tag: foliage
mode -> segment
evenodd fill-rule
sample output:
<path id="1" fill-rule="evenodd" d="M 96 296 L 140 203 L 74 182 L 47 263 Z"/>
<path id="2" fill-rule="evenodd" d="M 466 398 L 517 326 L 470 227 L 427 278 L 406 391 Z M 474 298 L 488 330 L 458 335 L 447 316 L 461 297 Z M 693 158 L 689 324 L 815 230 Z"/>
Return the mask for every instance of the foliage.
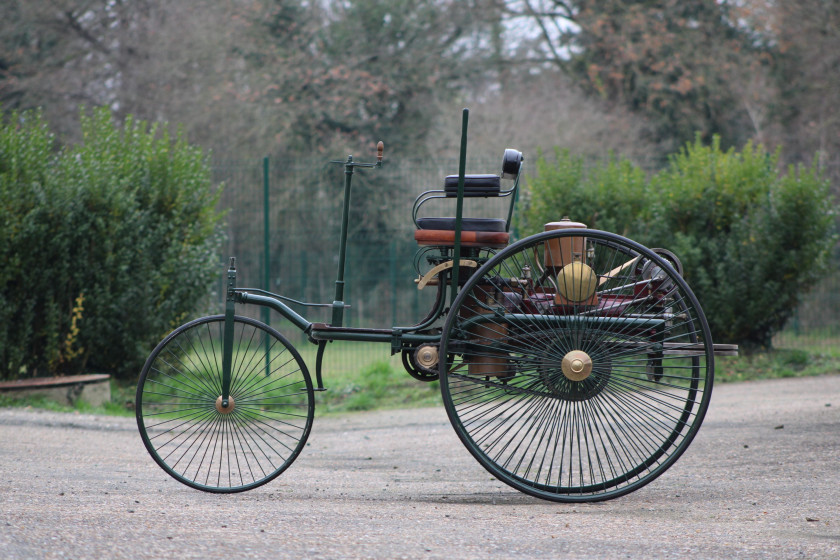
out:
<path id="1" fill-rule="evenodd" d="M 685 276 L 703 306 L 716 340 L 744 345 L 747 350 L 770 347 L 773 335 L 780 331 L 801 300 L 802 295 L 820 279 L 828 269 L 833 243 L 834 216 L 829 182 L 822 177 L 816 165 L 789 167 L 784 175 L 778 171 L 779 153 L 771 154 L 749 142 L 742 151 L 723 151 L 716 137 L 711 145 L 704 145 L 699 138 L 670 159 L 669 167 L 643 181 L 641 171 L 625 160 L 613 161 L 587 169 L 582 159 L 559 151 L 554 164 L 540 157 L 537 176 L 531 183 L 532 193 L 525 212 L 529 232 L 538 231 L 544 222 L 555 220 L 564 214 L 587 225 L 620 233 L 649 246 L 668 248 L 677 254 L 685 269 Z"/>
<path id="2" fill-rule="evenodd" d="M 473 65 L 482 55 L 469 49 L 471 32 L 481 27 L 481 19 L 470 9 L 472 2 L 427 0 L 358 0 L 301 6 L 288 0 L 273 0 L 259 17 L 250 50 L 243 52 L 250 68 L 268 78 L 267 82 L 260 81 L 260 91 L 254 100 L 259 103 L 271 102 L 279 110 L 271 117 L 285 136 L 284 148 L 306 153 L 336 149 L 336 144 L 371 145 L 382 138 L 391 145 L 394 153 L 410 153 L 429 135 L 429 123 L 442 101 L 456 96 L 456 86 L 474 72 Z M 284 72 L 266 72 L 283 66 Z"/>
<path id="3" fill-rule="evenodd" d="M 552 161 L 541 154 L 537 157 L 535 176 L 528 178 L 528 198 L 523 201 L 523 230 L 532 233 L 541 231 L 545 223 L 558 220 L 565 215 L 590 227 L 626 235 L 639 229 L 637 221 L 648 202 L 647 177 L 643 170 L 624 157 L 611 157 L 600 164 L 594 164 L 581 156 L 574 155 L 568 150 L 557 148 Z"/>
<path id="4" fill-rule="evenodd" d="M 533 59 L 536 64 L 548 59 L 590 94 L 649 120 L 654 129 L 655 143 L 664 149 L 656 155 L 664 156 L 700 132 L 707 143 L 717 134 L 724 146 L 742 147 L 750 138 L 769 146 L 785 145 L 785 163 L 805 161 L 819 149 L 823 163 L 832 163 L 840 146 L 840 120 L 833 109 L 838 103 L 838 64 L 840 60 L 840 13 L 837 2 L 749 0 L 734 2 L 703 0 L 499 0 L 511 20 L 524 20 L 540 32 Z"/>
<path id="5" fill-rule="evenodd" d="M 659 136 L 680 143 L 690 140 L 698 130 L 708 142 L 713 134 L 723 135 L 728 145 L 743 143 L 744 116 L 729 85 L 730 75 L 736 73 L 739 52 L 748 48 L 748 44 L 728 18 L 726 4 L 712 1 L 696 2 L 665 2 L 601 0 L 587 4 L 578 17 L 583 29 L 573 42 L 583 47 L 583 53 L 572 61 L 574 70 L 588 86 L 599 94 L 618 100 L 626 106 L 644 113 L 656 119 Z"/>
<path id="6" fill-rule="evenodd" d="M 753 50 L 748 35 L 731 19 L 727 2 L 701 1 L 599 0 L 589 1 L 543 0 L 537 3 L 543 10 L 530 10 L 539 21 L 564 19 L 568 22 L 555 34 L 546 33 L 545 38 L 552 50 L 554 61 L 588 91 L 650 118 L 655 124 L 657 141 L 671 144 L 672 149 L 691 139 L 699 130 L 708 142 L 713 134 L 723 135 L 727 145 L 743 143 L 747 117 L 732 86 L 732 79 L 742 67 L 742 59 L 751 55 Z"/>
<path id="7" fill-rule="evenodd" d="M 126 378 L 137 374 L 148 351 L 172 326 L 201 305 L 217 272 L 220 215 L 215 209 L 217 196 L 211 187 L 209 172 L 201 151 L 188 145 L 183 136 L 171 137 L 165 129 L 128 118 L 118 127 L 113 125 L 110 111 L 103 109 L 82 116 L 83 144 L 56 150 L 54 137 L 38 112 L 10 113 L 0 127 L 0 206 L 2 210 L 0 260 L 5 264 L 0 273 L 0 375 L 6 378 L 87 371 L 105 371 Z"/>
<path id="8" fill-rule="evenodd" d="M 801 162 L 820 149 L 827 164 L 840 148 L 838 129 L 840 18 L 837 3 L 821 0 L 716 2 L 712 0 L 442 0 L 438 1 L 326 0 L 322 2 L 205 0 L 110 2 L 71 0 L 32 2 L 11 0 L 0 3 L 0 104 L 13 109 L 44 107 L 46 119 L 65 137 L 77 129 L 76 104 L 111 106 L 120 115 L 133 114 L 150 121 L 178 119 L 195 142 L 227 152 L 280 152 L 284 156 L 324 150 L 332 156 L 339 141 L 359 146 L 383 138 L 396 154 L 428 150 L 435 155 L 451 126 L 450 116 L 465 104 L 475 108 L 501 98 L 499 110 L 488 111 L 488 141 L 507 142 L 514 136 L 538 141 L 543 145 L 594 143 L 598 147 L 645 143 L 658 162 L 700 131 L 707 142 L 717 133 L 725 146 L 742 146 L 750 137 L 768 146 L 785 145 L 785 162 Z"/>
<path id="9" fill-rule="evenodd" d="M 821 158 L 832 158 L 835 165 L 840 151 L 840 113 L 836 110 L 840 100 L 840 16 L 840 3 L 817 0 L 801 0 L 796 2 L 778 2 L 774 7 L 777 12 L 770 17 L 771 23 L 762 28 L 773 30 L 765 40 L 778 45 L 778 52 L 774 58 L 773 72 L 777 83 L 778 95 L 770 113 L 786 135 L 784 146 L 794 155 L 792 162 L 807 158 L 810 153 L 819 152 Z"/>

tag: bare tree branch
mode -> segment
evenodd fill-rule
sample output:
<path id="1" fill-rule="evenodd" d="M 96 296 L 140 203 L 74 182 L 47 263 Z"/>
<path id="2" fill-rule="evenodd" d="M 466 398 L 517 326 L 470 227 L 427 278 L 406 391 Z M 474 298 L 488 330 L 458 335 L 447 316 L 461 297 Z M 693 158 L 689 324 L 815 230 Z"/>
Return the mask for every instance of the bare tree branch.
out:
<path id="1" fill-rule="evenodd" d="M 104 46 L 101 41 L 95 37 L 79 22 L 78 18 L 73 12 L 68 10 L 62 13 L 64 23 L 77 35 L 91 45 L 95 49 L 101 53 L 107 55 L 112 55 L 111 51 Z"/>

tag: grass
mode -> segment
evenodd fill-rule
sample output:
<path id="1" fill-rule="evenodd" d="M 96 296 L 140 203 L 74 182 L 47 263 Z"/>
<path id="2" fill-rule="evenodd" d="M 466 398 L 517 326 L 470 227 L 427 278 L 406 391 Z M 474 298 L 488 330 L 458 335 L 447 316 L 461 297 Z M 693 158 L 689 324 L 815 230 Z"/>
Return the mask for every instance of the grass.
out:
<path id="1" fill-rule="evenodd" d="M 770 351 L 736 357 L 725 357 L 716 359 L 715 382 L 739 382 L 763 379 L 800 377 L 840 373 L 840 335 L 828 332 L 813 332 L 806 335 L 799 335 L 785 333 L 774 341 L 778 348 Z"/>
<path id="2" fill-rule="evenodd" d="M 389 346 L 379 343 L 332 342 L 328 345 L 324 357 L 322 377 L 327 391 L 316 394 L 316 410 L 320 413 L 331 413 L 377 409 L 433 406 L 441 404 L 439 382 L 426 383 L 415 380 L 404 371 L 399 354 L 391 356 Z M 308 365 L 315 384 L 315 346 L 310 344 L 297 348 Z"/>
<path id="3" fill-rule="evenodd" d="M 388 408 L 398 408 L 439 405 L 441 401 L 440 396 L 439 382 L 426 383 L 415 380 L 403 371 L 401 364 L 399 371 L 386 361 L 377 361 L 366 366 L 357 373 L 342 376 L 331 383 L 325 383 L 329 391 L 320 394 L 320 399 L 317 404 L 324 411 L 328 413 L 334 412 L 357 411 Z"/>
<path id="4" fill-rule="evenodd" d="M 64 404 L 39 396 L 14 397 L 9 394 L 0 393 L 0 407 L 14 407 L 33 408 L 59 412 L 72 412 L 90 414 L 117 416 L 135 416 L 133 407 L 135 388 L 134 384 L 130 384 L 111 379 L 111 400 L 101 406 L 94 406 L 82 401 L 78 401 L 72 406 Z"/>
<path id="5" fill-rule="evenodd" d="M 388 344 L 335 342 L 328 345 L 324 358 L 322 377 L 327 391 L 316 393 L 316 414 L 326 414 L 377 409 L 434 406 L 441 404 L 439 382 L 425 383 L 412 378 L 404 371 L 399 355 L 390 356 Z M 39 397 L 16 398 L 0 393 L 0 407 L 28 407 L 53 411 L 125 416 L 133 416 L 136 383 L 111 379 L 111 401 L 103 406 L 94 407 L 80 401 L 73 406 L 65 405 Z M 315 385 L 316 346 L 305 342 L 297 347 L 309 369 Z"/>
<path id="6" fill-rule="evenodd" d="M 335 342 L 328 346 L 324 358 L 323 380 L 327 391 L 316 393 L 316 410 L 319 415 L 378 409 L 435 406 L 441 405 L 439 382 L 425 383 L 411 378 L 403 369 L 399 355 L 389 356 L 389 346 L 383 344 Z M 785 346 L 768 352 L 716 359 L 715 381 L 721 383 L 776 378 L 798 377 L 840 373 L 840 335 L 825 333 L 806 336 L 787 335 L 776 343 Z M 102 407 L 93 407 L 81 402 L 72 407 L 33 397 L 18 400 L 0 393 L 0 407 L 21 406 L 64 412 L 133 416 L 135 383 L 111 380 L 112 400 Z M 315 345 L 301 343 L 298 347 L 315 383 Z"/>

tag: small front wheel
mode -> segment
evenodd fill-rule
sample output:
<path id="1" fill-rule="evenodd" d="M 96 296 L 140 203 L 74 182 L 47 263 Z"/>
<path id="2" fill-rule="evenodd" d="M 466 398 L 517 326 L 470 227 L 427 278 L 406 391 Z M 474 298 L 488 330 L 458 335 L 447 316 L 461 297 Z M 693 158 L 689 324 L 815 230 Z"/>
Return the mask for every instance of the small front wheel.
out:
<path id="1" fill-rule="evenodd" d="M 186 485 L 209 492 L 228 493 L 248 490 L 266 483 L 280 475 L 296 458 L 308 439 L 314 415 L 314 389 L 305 363 L 290 342 L 277 331 L 254 319 L 238 316 L 234 319 L 234 329 L 229 406 L 222 405 L 222 359 L 225 321 L 224 314 L 197 319 L 176 329 L 153 350 L 142 370 L 136 393 L 136 416 L 139 430 L 145 446 L 155 461 L 169 474 Z"/>

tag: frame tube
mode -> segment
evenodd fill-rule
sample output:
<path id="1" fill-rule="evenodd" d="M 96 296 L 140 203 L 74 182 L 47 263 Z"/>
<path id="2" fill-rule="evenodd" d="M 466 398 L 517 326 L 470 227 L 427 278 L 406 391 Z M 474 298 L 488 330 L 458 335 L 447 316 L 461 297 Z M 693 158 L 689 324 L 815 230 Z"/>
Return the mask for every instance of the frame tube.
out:
<path id="1" fill-rule="evenodd" d="M 312 324 L 281 301 L 272 297 L 243 292 L 236 292 L 238 303 L 249 304 L 255 304 L 273 309 L 290 321 L 298 328 L 307 335 L 311 329 Z"/>

